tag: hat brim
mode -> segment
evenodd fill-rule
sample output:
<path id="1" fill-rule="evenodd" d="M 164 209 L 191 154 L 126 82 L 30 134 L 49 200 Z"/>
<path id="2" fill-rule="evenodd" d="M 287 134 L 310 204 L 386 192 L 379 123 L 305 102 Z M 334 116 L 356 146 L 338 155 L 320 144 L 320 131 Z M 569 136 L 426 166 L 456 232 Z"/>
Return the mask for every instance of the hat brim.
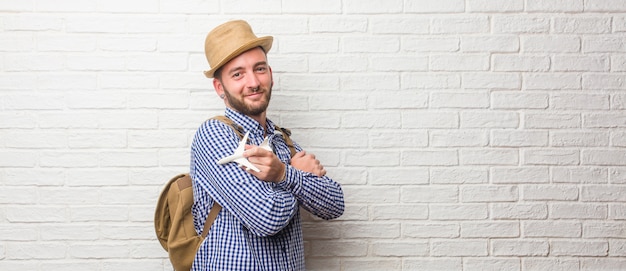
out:
<path id="1" fill-rule="evenodd" d="M 264 36 L 266 37 L 261 37 L 250 41 L 244 44 L 231 53 L 221 60 L 213 68 L 212 66 L 210 70 L 204 71 L 204 75 L 208 78 L 213 78 L 216 70 L 217 70 L 234 58 L 247 51 L 254 48 L 258 47 L 262 47 L 266 53 L 271 49 L 273 41 L 273 36 Z"/>

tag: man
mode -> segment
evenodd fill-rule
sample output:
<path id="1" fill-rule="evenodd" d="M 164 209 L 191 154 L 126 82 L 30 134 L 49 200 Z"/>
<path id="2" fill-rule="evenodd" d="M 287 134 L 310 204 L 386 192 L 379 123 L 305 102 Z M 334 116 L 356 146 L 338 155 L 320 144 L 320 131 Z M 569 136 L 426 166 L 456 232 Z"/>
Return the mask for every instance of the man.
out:
<path id="1" fill-rule="evenodd" d="M 272 36 L 257 38 L 246 21 L 237 20 L 228 22 L 217 27 L 208 34 L 205 41 L 205 53 L 211 69 L 204 74 L 213 80 L 214 89 L 226 106 L 225 115 L 242 128 L 242 134 L 249 132 L 249 142 L 243 155 L 261 172 L 238 167 L 236 163 L 217 165 L 218 160 L 232 154 L 240 140 L 233 128 L 217 120 L 208 120 L 198 129 L 192 144 L 191 170 L 194 192 L 193 214 L 196 231 L 200 233 L 211 207 L 216 202 L 223 207 L 196 255 L 192 270 L 305 270 L 303 242 L 299 208 L 302 208 L 320 218 L 331 219 L 339 217 L 344 211 L 343 193 L 339 184 L 328 177 L 324 168 L 313 155 L 302 151 L 299 145 L 294 144 L 298 153 L 292 157 L 284 139 L 271 120 L 266 118 L 266 110 L 270 101 L 273 82 L 272 71 L 267 61 L 266 53 L 272 48 Z M 269 137 L 273 152 L 259 147 L 265 136 Z"/>

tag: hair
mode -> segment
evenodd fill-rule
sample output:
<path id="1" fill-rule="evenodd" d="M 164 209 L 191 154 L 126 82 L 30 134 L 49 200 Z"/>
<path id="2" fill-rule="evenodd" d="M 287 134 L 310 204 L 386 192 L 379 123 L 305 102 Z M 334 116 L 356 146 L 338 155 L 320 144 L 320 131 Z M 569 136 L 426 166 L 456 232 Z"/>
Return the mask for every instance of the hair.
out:
<path id="1" fill-rule="evenodd" d="M 221 82 L 222 81 L 222 77 L 223 65 L 217 69 L 216 70 L 213 75 L 213 77 Z M 258 46 L 264 53 L 267 57 L 267 52 L 265 50 L 262 46 Z M 250 50 L 253 49 L 255 48 L 251 48 Z M 258 47 L 254 47 L 256 48 Z"/>

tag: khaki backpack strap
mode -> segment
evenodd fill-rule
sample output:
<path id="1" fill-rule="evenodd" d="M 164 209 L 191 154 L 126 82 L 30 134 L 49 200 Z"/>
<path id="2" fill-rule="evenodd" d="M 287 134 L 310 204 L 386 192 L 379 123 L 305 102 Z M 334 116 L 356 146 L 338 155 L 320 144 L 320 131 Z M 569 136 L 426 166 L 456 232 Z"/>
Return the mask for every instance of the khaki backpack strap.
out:
<path id="1" fill-rule="evenodd" d="M 208 234 L 210 228 L 218 215 L 222 208 L 215 200 L 214 204 L 210 211 L 204 226 L 201 236 L 202 238 L 206 238 Z"/>
<path id="2" fill-rule="evenodd" d="M 297 153 L 293 142 L 290 138 L 291 132 L 289 129 L 282 128 L 276 125 L 275 124 L 275 129 L 281 131 L 282 136 L 290 150 L 291 156 L 292 157 Z"/>
<path id="3" fill-rule="evenodd" d="M 239 137 L 239 138 L 243 138 L 244 134 L 243 129 L 242 127 L 234 123 L 231 119 L 227 117 L 222 115 L 218 115 L 211 118 L 222 122 L 232 127 L 234 131 Z"/>

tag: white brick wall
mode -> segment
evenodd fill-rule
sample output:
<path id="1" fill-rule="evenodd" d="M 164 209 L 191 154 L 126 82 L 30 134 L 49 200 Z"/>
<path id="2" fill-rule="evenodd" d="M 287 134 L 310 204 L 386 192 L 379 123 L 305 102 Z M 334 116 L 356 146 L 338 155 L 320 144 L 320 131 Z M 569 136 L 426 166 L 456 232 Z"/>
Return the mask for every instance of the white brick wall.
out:
<path id="1" fill-rule="evenodd" d="M 307 267 L 311 270 L 626 270 L 626 49 L 626 0 L 429 0 L 257 1 L 147 0 L 135 1 L 107 0 L 0 0 L 0 270 L 172 270 L 165 253 L 155 239 L 152 222 L 156 196 L 171 175 L 188 170 L 189 145 L 196 127 L 206 118 L 221 113 L 224 107 L 201 72 L 208 67 L 202 51 L 205 34 L 216 25 L 234 18 L 247 19 L 259 35 L 274 35 L 275 43 L 269 57 L 275 76 L 275 93 L 270 116 L 294 132 L 294 139 L 315 153 L 345 189 L 346 213 L 339 220 L 328 222 L 305 216 Z"/>

